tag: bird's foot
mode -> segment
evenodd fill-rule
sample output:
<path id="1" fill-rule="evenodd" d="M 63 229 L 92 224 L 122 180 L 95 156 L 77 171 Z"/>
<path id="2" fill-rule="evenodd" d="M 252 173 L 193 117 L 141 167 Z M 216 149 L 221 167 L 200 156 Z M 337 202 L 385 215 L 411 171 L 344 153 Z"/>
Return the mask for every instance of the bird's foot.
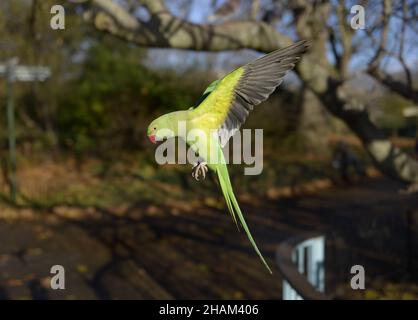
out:
<path id="1" fill-rule="evenodd" d="M 207 163 L 205 162 L 199 162 L 195 164 L 194 164 L 192 168 L 192 177 L 197 181 L 199 181 L 200 176 L 203 176 L 203 178 L 204 180 L 208 171 Z"/>

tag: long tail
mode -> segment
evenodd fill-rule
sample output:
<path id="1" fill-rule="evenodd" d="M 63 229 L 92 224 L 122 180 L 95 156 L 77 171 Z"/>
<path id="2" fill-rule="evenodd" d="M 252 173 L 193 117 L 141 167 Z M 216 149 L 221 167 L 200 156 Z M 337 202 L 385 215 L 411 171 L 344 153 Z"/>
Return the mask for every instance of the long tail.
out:
<path id="1" fill-rule="evenodd" d="M 258 248 L 253 238 L 244 218 L 233 191 L 228 172 L 227 167 L 225 163 L 221 163 L 217 165 L 216 172 L 217 172 L 221 188 L 227 204 L 229 210 L 235 222 L 237 223 L 236 216 L 237 216 L 251 243 L 253 247 L 263 263 L 271 274 L 272 272 L 270 268 Z"/>

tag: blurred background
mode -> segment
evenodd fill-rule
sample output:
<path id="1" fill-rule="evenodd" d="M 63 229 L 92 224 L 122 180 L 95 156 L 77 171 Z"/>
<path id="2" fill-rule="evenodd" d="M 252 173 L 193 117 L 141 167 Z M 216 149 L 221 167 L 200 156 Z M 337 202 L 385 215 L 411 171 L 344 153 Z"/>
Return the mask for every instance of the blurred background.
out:
<path id="1" fill-rule="evenodd" d="M 0 299 L 159 299 L 163 298 L 282 299 L 283 278 L 276 264 L 275 250 L 281 242 L 313 231 L 325 237 L 325 293 L 340 299 L 418 299 L 418 148 L 417 141 L 418 107 L 417 68 L 418 58 L 418 2 L 405 0 L 338 1 L 300 0 L 151 0 L 6 0 L 0 2 L 0 155 L 2 174 L 0 178 Z M 190 165 L 156 165 L 153 146 L 145 137 L 149 121 L 164 113 L 193 106 L 209 83 L 250 60 L 301 39 L 309 40 L 312 48 L 276 92 L 250 115 L 245 128 L 264 128 L 264 170 L 260 176 L 244 176 L 242 165 L 229 165 L 234 189 L 253 235 L 275 273 L 268 274 L 251 247 L 244 233 L 236 231 L 213 174 L 200 183 L 193 180 Z M 61 264 L 66 270 L 66 290 L 50 290 L 50 267 Z M 366 290 L 352 290 L 350 268 L 357 263 L 365 267 Z M 51 25 L 59 12 L 50 9 L 59 3 L 65 10 L 65 29 L 54 30 Z M 350 10 L 358 3 L 364 8 L 364 27 L 356 27 L 363 20 Z"/>

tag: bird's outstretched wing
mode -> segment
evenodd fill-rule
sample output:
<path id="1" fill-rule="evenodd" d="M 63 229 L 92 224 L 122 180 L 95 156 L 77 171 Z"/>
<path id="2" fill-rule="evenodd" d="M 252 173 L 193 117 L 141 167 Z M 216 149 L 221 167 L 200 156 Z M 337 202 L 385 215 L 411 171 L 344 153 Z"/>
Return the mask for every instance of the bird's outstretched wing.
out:
<path id="1" fill-rule="evenodd" d="M 308 46 L 306 41 L 301 41 L 285 48 L 274 51 L 239 68 L 233 71 L 220 80 L 212 83 L 206 90 L 202 97 L 203 99 L 199 106 L 192 110 L 194 117 L 207 119 L 214 128 L 218 129 L 219 139 L 223 148 L 229 140 L 245 121 L 250 111 L 253 111 L 254 106 L 266 100 L 275 89 L 281 84 L 286 73 L 294 67 L 296 62 L 300 59 L 301 55 L 306 51 Z"/>

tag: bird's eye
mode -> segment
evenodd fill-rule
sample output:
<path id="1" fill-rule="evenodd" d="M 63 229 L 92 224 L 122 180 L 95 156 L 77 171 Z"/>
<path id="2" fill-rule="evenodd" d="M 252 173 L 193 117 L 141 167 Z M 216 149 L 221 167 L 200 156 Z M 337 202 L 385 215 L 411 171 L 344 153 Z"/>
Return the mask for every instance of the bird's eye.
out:
<path id="1" fill-rule="evenodd" d="M 156 130 L 156 127 L 154 127 L 154 130 Z"/>

